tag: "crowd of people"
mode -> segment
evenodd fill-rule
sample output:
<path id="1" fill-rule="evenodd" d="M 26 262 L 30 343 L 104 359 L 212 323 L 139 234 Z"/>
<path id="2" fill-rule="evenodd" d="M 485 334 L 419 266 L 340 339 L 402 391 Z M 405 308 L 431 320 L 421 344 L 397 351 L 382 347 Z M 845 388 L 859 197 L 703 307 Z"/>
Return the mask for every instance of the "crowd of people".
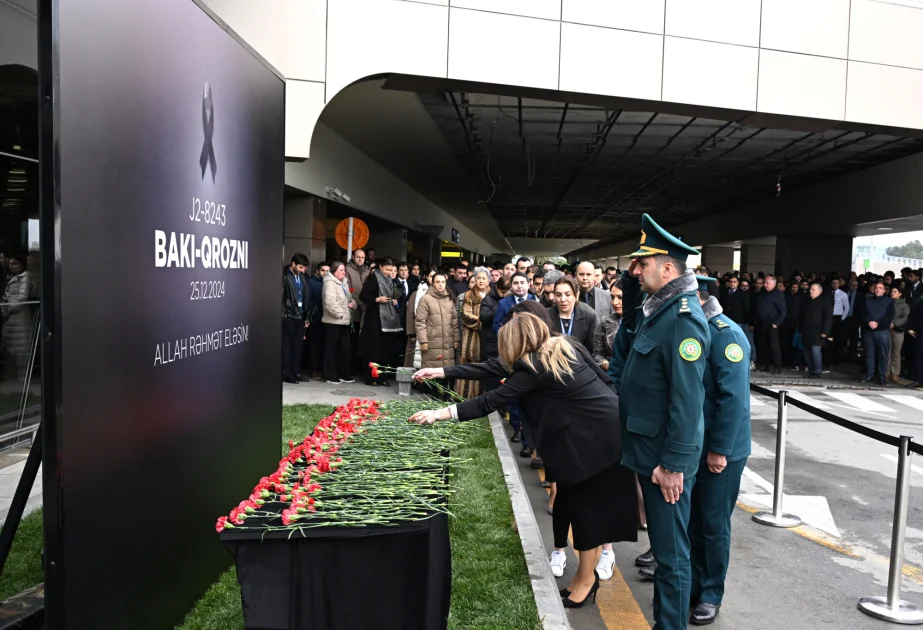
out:
<path id="1" fill-rule="evenodd" d="M 652 549 L 635 559 L 641 575 L 654 581 L 656 627 L 667 629 L 714 623 L 721 607 L 730 548 L 730 521 L 750 447 L 749 379 L 752 369 L 779 375 L 783 369 L 803 371 L 805 378 L 821 378 L 831 365 L 854 362 L 863 366 L 861 381 L 918 386 L 923 365 L 923 271 L 908 269 L 883 275 L 794 272 L 787 280 L 765 273 L 711 273 L 704 267 L 687 271 L 684 261 L 696 251 L 669 235 L 645 215 L 641 242 L 626 272 L 585 262 L 574 265 L 534 264 L 528 259 L 477 266 L 463 260 L 447 269 L 382 259 L 358 249 L 349 262 L 319 263 L 307 278 L 308 260 L 296 253 L 284 273 L 285 318 L 283 346 L 283 379 L 301 382 L 301 347 L 307 347 L 304 363 L 313 379 L 346 384 L 361 376 L 370 385 L 389 386 L 387 371 L 373 376 L 367 364 L 414 367 L 418 381 L 439 381 L 466 400 L 436 412 L 421 412 L 413 420 L 470 419 L 501 410 L 512 426 L 512 439 L 534 468 L 544 468 L 555 545 L 549 561 L 554 576 L 564 576 L 569 531 L 579 560 L 578 572 L 561 594 L 565 607 L 579 607 L 594 599 L 600 582 L 614 573 L 613 543 L 637 540 L 638 530 L 648 530 Z"/>
<path id="2" fill-rule="evenodd" d="M 831 366 L 853 363 L 861 366 L 860 382 L 882 385 L 897 384 L 918 388 L 923 377 L 923 344 L 919 343 L 923 335 L 923 269 L 903 268 L 898 276 L 891 270 L 879 276 L 873 273 L 795 272 L 785 278 L 763 273 L 736 273 L 714 274 L 716 281 L 713 291 L 727 315 L 745 331 L 750 345 L 754 369 L 778 375 L 785 370 L 802 371 L 805 378 L 821 378 Z M 707 268 L 701 267 L 696 272 L 710 276 Z"/>
<path id="3" fill-rule="evenodd" d="M 628 270 L 621 274 L 581 262 L 572 269 L 543 268 L 513 273 L 509 290 L 492 316 L 498 354 L 475 362 L 420 369 L 415 378 L 480 380 L 485 390 L 480 395 L 436 411 L 419 412 L 411 420 L 424 423 L 450 419 L 467 420 L 506 409 L 514 428 L 512 439 L 523 441 L 523 455 L 533 457 L 533 467 L 543 467 L 551 489 L 550 509 L 554 539 L 550 562 L 555 577 L 564 576 L 569 531 L 579 566 L 569 585 L 560 591 L 564 607 L 577 608 L 594 601 L 601 580 L 612 578 L 614 565 L 613 543 L 637 540 L 639 530 L 647 530 L 652 549 L 635 559 L 644 575 L 654 580 L 654 627 L 670 630 L 715 622 L 721 605 L 730 550 L 730 520 L 751 445 L 749 400 L 750 352 L 747 334 L 722 311 L 715 278 L 694 275 L 684 262 L 695 251 L 665 232 L 645 215 L 641 241 Z"/>

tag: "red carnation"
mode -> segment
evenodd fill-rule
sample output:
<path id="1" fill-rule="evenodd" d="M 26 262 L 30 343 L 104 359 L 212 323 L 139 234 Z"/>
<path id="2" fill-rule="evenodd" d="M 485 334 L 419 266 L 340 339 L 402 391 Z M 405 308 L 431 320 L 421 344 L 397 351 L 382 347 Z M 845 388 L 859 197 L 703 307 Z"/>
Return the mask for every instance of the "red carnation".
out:
<path id="1" fill-rule="evenodd" d="M 378 367 L 372 367 L 371 372 L 371 376 L 374 378 L 378 378 L 380 374 L 377 368 Z"/>
<path id="2" fill-rule="evenodd" d="M 221 533 L 225 528 L 230 527 L 228 523 L 228 518 L 225 516 L 223 516 L 218 519 L 216 526 L 216 532 Z"/>
<path id="3" fill-rule="evenodd" d="M 500 383 L 503 384 L 505 384 L 506 380 L 505 378 L 503 379 L 501 379 Z"/>
<path id="4" fill-rule="evenodd" d="M 435 358 L 439 360 L 443 359 L 443 355 L 439 355 Z"/>

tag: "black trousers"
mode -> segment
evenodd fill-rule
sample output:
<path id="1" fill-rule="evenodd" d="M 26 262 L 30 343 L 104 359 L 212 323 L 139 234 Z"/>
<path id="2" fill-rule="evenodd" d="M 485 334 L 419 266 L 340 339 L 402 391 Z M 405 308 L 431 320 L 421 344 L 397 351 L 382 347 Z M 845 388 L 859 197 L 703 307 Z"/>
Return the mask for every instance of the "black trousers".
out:
<path id="1" fill-rule="evenodd" d="M 771 324 L 765 324 L 757 327 L 757 344 L 758 348 L 757 352 L 761 366 L 765 366 L 780 369 L 782 364 L 780 338 L 780 332 L 778 328 L 773 328 Z"/>
<path id="2" fill-rule="evenodd" d="M 782 364 L 787 367 L 793 367 L 800 359 L 798 350 L 794 348 L 793 343 L 794 335 L 797 328 L 797 321 L 786 320 L 781 327 L 780 340 L 781 348 Z"/>
<path id="3" fill-rule="evenodd" d="M 304 321 L 300 319 L 283 318 L 282 327 L 282 376 L 284 380 L 292 381 L 300 376 L 303 341 L 305 333 Z"/>
<path id="4" fill-rule="evenodd" d="M 833 352 L 829 362 L 834 365 L 837 365 L 844 360 L 846 344 L 849 340 L 848 327 L 847 321 L 843 320 L 842 316 L 834 316 L 832 321 L 831 334 L 833 338 Z"/>
<path id="5" fill-rule="evenodd" d="M 920 380 L 919 376 L 923 376 L 920 372 L 920 369 L 923 365 L 918 361 L 917 357 L 923 350 L 919 341 L 909 334 L 905 334 L 902 350 L 904 356 L 902 364 L 904 366 L 903 371 L 909 379 L 916 381 Z"/>
<path id="6" fill-rule="evenodd" d="M 351 378 L 350 367 L 350 355 L 351 338 L 349 325 L 342 325 L 323 323 L 325 335 L 324 362 L 324 374 L 327 380 L 332 381 L 347 380 Z"/>
<path id="7" fill-rule="evenodd" d="M 323 360 L 326 337 L 325 333 L 324 324 L 319 321 L 317 322 L 312 322 L 308 330 L 308 366 L 312 374 L 323 372 Z"/>
<path id="8" fill-rule="evenodd" d="M 353 324 L 354 331 L 350 332 L 347 326 L 347 331 L 350 335 L 350 346 L 351 350 L 349 355 L 352 374 L 356 376 L 364 374 L 367 369 L 367 361 L 365 366 L 359 352 L 360 344 L 359 345 L 360 324 L 358 321 Z"/>

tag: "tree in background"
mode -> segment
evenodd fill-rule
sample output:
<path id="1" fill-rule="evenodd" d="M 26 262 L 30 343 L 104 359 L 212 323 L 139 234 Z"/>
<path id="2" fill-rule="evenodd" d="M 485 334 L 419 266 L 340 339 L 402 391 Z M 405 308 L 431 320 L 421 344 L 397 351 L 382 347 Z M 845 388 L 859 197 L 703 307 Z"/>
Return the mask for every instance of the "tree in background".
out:
<path id="1" fill-rule="evenodd" d="M 923 243 L 919 240 L 914 240 L 901 246 L 892 246 L 887 248 L 886 251 L 889 256 L 904 258 L 923 259 Z"/>

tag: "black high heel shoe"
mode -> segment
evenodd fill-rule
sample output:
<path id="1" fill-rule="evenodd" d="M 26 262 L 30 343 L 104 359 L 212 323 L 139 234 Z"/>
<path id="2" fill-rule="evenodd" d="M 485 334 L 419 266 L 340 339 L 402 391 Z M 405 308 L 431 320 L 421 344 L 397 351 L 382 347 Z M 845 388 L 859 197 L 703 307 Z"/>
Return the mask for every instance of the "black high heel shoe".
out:
<path id="1" fill-rule="evenodd" d="M 559 593 L 562 598 L 569 597 L 571 593 L 569 589 L 568 588 L 564 588 L 559 590 Z"/>
<path id="2" fill-rule="evenodd" d="M 562 603 L 565 608 L 580 608 L 584 606 L 590 598 L 592 596 L 593 601 L 595 604 L 597 592 L 600 586 L 600 582 L 598 574 L 594 571 L 594 575 L 595 579 L 594 584 L 585 598 L 581 602 L 576 602 L 570 599 L 569 595 L 563 599 Z M 568 589 L 562 589 L 565 591 Z"/>

